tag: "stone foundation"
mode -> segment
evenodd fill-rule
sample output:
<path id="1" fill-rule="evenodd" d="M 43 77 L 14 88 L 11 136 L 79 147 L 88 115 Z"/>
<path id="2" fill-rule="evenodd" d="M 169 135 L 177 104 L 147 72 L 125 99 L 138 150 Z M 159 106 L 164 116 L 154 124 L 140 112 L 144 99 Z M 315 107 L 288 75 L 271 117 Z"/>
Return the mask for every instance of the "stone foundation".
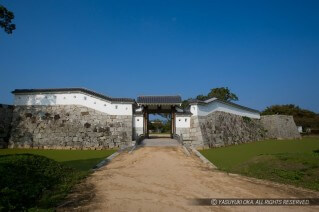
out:
<path id="1" fill-rule="evenodd" d="M 143 134 L 143 128 L 133 128 L 133 117 L 129 116 L 109 115 L 83 106 L 71 105 L 47 106 L 16 106 L 0 105 L 0 148 L 4 148 L 8 145 L 11 148 L 35 148 L 58 149 L 103 149 L 121 147 L 132 145 L 132 138 L 137 138 L 137 135 Z M 205 116 L 191 116 L 190 128 L 176 128 L 176 134 L 182 136 L 185 144 L 203 148 L 224 146 L 249 142 L 267 139 L 291 139 L 300 138 L 300 135 L 295 124 L 292 116 L 276 115 L 266 116 L 262 116 L 260 120 L 217 111 Z"/>
<path id="2" fill-rule="evenodd" d="M 133 138 L 135 141 L 138 137 L 138 136 L 143 134 L 143 128 L 141 127 L 134 127 L 133 130 Z"/>
<path id="3" fill-rule="evenodd" d="M 206 116 L 202 116 L 198 117 L 198 121 L 194 120 L 194 125 L 195 129 L 193 135 L 192 134 L 193 139 L 196 139 L 201 142 L 203 147 L 217 147 L 243 143 L 265 139 L 265 131 L 262 126 L 259 120 L 249 118 L 231 114 L 223 112 L 214 112 Z M 195 145 L 198 146 L 198 144 Z"/>
<path id="4" fill-rule="evenodd" d="M 7 147 L 10 136 L 11 124 L 13 113 L 13 107 L 12 105 L 8 105 L 0 104 L 0 148 L 5 148 Z"/>
<path id="5" fill-rule="evenodd" d="M 261 119 L 253 119 L 223 112 L 214 112 L 206 116 L 195 116 L 191 117 L 191 126 L 190 133 L 191 141 L 187 141 L 184 143 L 196 147 L 207 148 L 224 146 L 268 139 L 291 139 L 300 138 L 300 135 L 295 124 L 292 116 L 278 115 L 266 116 L 262 116 Z"/>
<path id="6" fill-rule="evenodd" d="M 121 147 L 131 145 L 132 141 L 132 116 L 123 116 L 109 115 L 86 107 L 73 105 L 58 106 L 16 106 L 13 112 L 11 138 L 10 136 L 9 148 L 37 148 L 60 149 L 103 149 Z"/>
<path id="7" fill-rule="evenodd" d="M 264 116 L 261 116 L 261 120 L 260 120 L 263 125 L 264 129 L 266 130 L 266 134 L 267 138 L 276 139 L 297 139 L 301 138 L 300 134 L 294 121 L 293 116 L 279 115 L 268 115 Z"/>
<path id="8" fill-rule="evenodd" d="M 196 147 L 204 147 L 204 142 L 201 127 L 201 121 L 199 120 L 204 120 L 205 117 L 196 116 L 192 116 L 190 122 L 190 139 L 189 141 L 185 141 L 184 144 Z"/>
<path id="9" fill-rule="evenodd" d="M 190 128 L 176 128 L 176 134 L 182 137 L 183 140 L 190 140 Z"/>

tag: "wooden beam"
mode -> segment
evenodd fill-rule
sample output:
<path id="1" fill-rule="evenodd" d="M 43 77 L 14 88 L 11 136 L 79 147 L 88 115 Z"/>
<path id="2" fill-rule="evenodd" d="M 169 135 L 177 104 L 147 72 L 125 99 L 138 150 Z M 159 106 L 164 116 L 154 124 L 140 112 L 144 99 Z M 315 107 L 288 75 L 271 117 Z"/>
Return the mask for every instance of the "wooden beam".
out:
<path id="1" fill-rule="evenodd" d="M 148 108 L 146 107 L 144 107 L 143 112 L 143 134 L 146 136 L 144 137 L 148 137 Z"/>
<path id="2" fill-rule="evenodd" d="M 149 115 L 150 114 L 161 113 L 171 113 L 171 109 L 163 109 L 159 110 L 155 109 L 152 109 L 148 110 Z"/>
<path id="3" fill-rule="evenodd" d="M 146 137 L 149 138 L 149 114 L 147 111 L 146 117 L 147 123 L 146 121 L 147 130 Z"/>

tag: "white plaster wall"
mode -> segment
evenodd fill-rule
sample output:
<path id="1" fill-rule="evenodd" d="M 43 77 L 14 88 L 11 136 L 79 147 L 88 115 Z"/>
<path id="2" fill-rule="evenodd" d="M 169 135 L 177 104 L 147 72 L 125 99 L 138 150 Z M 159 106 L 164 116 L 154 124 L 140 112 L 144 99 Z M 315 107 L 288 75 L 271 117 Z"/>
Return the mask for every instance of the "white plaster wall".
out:
<path id="1" fill-rule="evenodd" d="M 78 92 L 79 93 L 57 93 L 35 94 L 31 94 L 27 95 L 21 94 L 16 94 L 14 100 L 14 105 L 79 105 L 84 106 L 112 115 L 132 115 L 133 111 L 132 108 L 132 104 L 126 103 L 113 103 L 103 99 L 89 95 Z"/>
<path id="2" fill-rule="evenodd" d="M 176 124 L 176 128 L 190 128 L 190 116 L 176 116 L 176 121 L 175 119 Z"/>
<path id="3" fill-rule="evenodd" d="M 191 112 L 193 116 L 198 116 L 199 112 L 199 110 L 198 105 L 191 105 L 190 109 L 190 113 Z"/>
<path id="4" fill-rule="evenodd" d="M 191 105 L 191 111 L 193 115 L 198 116 L 205 116 L 211 113 L 216 111 L 220 111 L 229 113 L 237 115 L 244 116 L 257 119 L 260 119 L 260 115 L 258 112 L 254 112 L 229 105 L 219 102 L 211 102 L 211 103 L 204 105 Z"/>
<path id="5" fill-rule="evenodd" d="M 141 115 L 135 115 L 133 119 L 133 127 L 138 128 L 143 128 L 143 121 L 144 123 L 143 116 Z"/>
<path id="6" fill-rule="evenodd" d="M 297 126 L 298 132 L 301 133 L 303 132 L 303 127 L 301 126 Z"/>
<path id="7" fill-rule="evenodd" d="M 143 124 L 144 120 L 143 119 L 143 115 L 134 115 L 133 120 L 133 136 L 135 140 L 137 139 L 139 135 L 143 134 Z"/>

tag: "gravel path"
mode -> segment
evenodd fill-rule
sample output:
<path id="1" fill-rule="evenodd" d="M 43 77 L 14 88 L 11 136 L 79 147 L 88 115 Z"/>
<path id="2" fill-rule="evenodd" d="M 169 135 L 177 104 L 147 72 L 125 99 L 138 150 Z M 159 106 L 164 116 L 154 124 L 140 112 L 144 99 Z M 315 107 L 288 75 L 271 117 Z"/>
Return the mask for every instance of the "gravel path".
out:
<path id="1" fill-rule="evenodd" d="M 210 169 L 205 165 L 194 155 L 186 156 L 181 146 L 169 147 L 149 147 L 145 147 L 139 148 L 131 153 L 122 153 L 109 164 L 94 173 L 80 185 L 76 189 L 68 198 L 69 203 L 58 209 L 62 211 L 76 210 L 81 211 L 218 211 L 281 211 L 285 210 L 294 211 L 318 211 L 319 207 L 295 207 L 279 207 L 275 206 L 265 207 L 260 206 L 256 207 L 252 207 L 236 206 L 238 207 L 196 206 L 189 204 L 193 198 L 284 198 L 319 197 L 318 193 L 283 185 L 253 179 L 235 175 L 231 175 L 217 170 Z"/>

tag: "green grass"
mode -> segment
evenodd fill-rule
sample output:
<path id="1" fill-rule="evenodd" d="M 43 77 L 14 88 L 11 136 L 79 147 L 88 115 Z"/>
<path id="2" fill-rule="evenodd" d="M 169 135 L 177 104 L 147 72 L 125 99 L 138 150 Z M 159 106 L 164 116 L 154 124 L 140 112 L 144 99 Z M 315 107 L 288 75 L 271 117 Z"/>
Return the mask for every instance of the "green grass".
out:
<path id="1" fill-rule="evenodd" d="M 115 152 L 117 150 L 46 150 L 24 149 L 0 149 L 0 196 L 6 197 L 0 200 L 0 211 L 13 210 L 46 210 L 54 211 L 54 207 L 58 205 L 66 196 L 75 184 L 90 174 L 93 167 L 102 160 Z"/>
<path id="2" fill-rule="evenodd" d="M 210 149 L 200 151 L 205 157 L 213 163 L 220 169 L 224 171 L 235 173 L 257 178 L 270 180 L 282 183 L 285 183 L 312 189 L 319 190 L 319 137 L 308 137 L 301 140 L 272 140 L 256 142 L 232 146 Z"/>
<path id="3" fill-rule="evenodd" d="M 94 167 L 98 163 L 102 160 L 115 152 L 117 150 L 50 150 L 30 149 L 0 149 L 0 155 L 17 154 L 32 154 L 44 156 L 71 167 L 83 171 L 87 171 Z"/>

